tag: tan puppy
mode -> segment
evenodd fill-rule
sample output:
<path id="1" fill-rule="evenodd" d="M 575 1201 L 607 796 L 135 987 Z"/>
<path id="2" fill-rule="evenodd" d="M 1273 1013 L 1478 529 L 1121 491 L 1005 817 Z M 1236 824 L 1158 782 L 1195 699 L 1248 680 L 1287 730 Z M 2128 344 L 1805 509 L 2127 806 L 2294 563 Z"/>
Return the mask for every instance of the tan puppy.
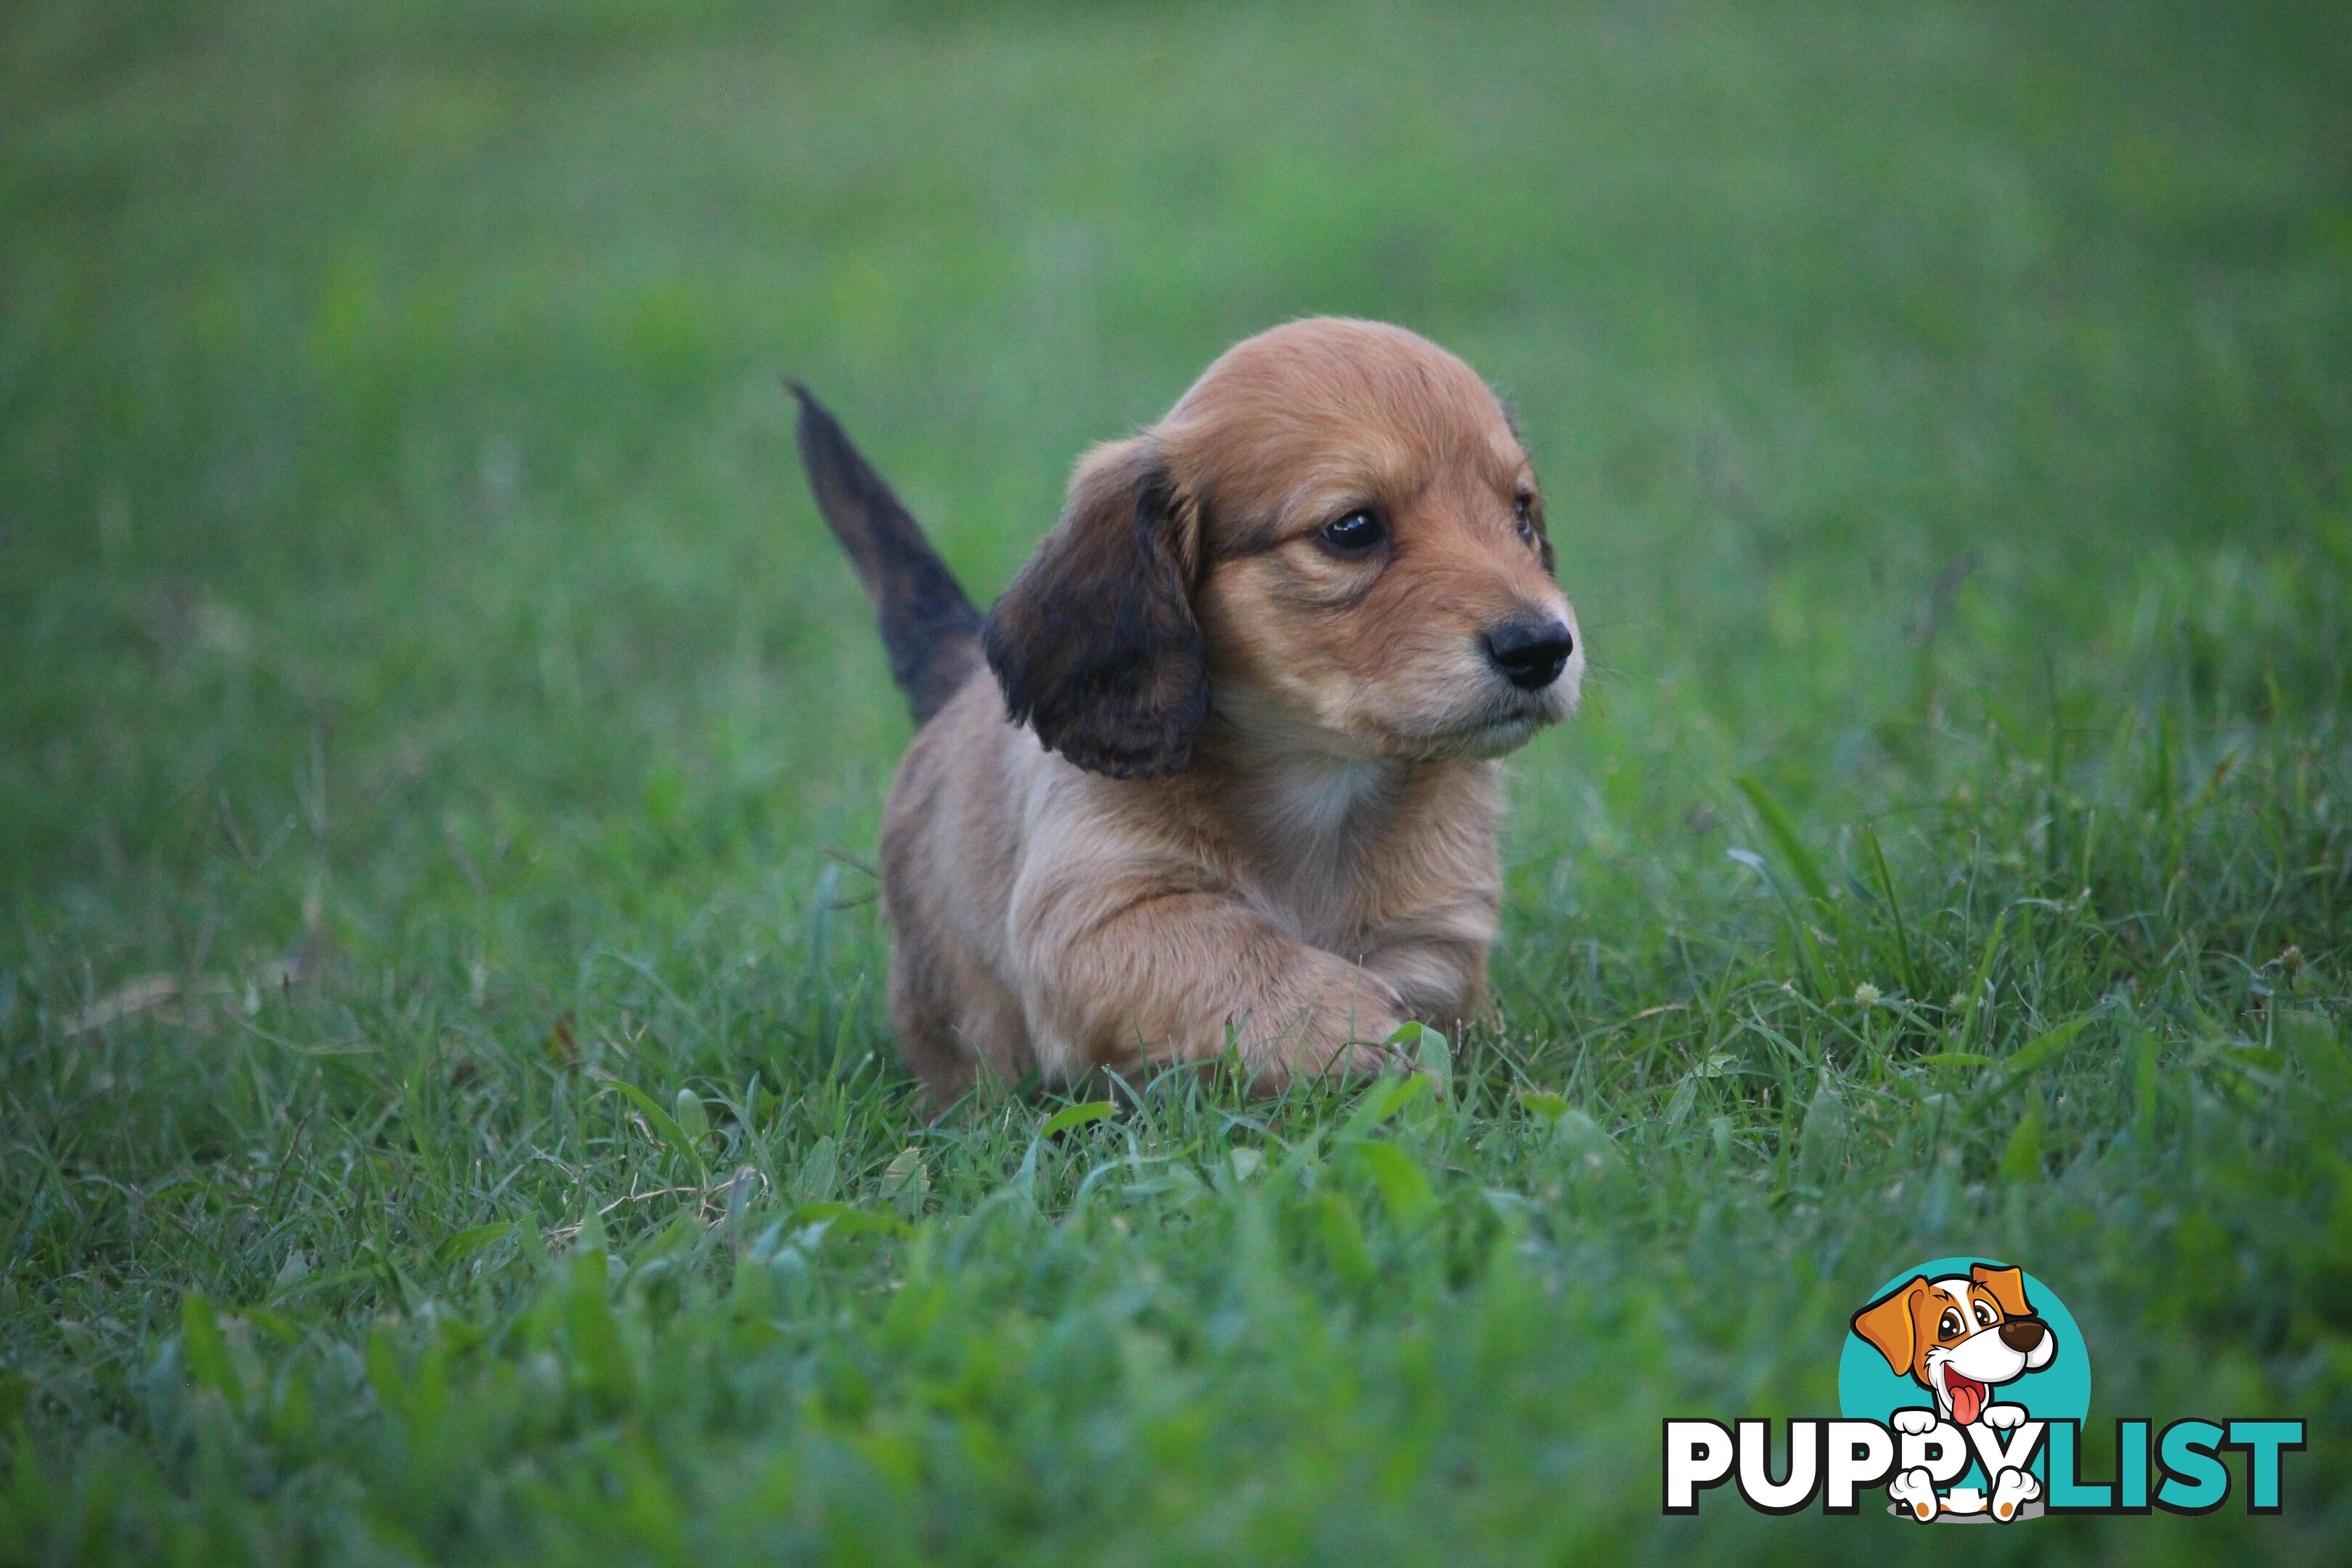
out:
<path id="1" fill-rule="evenodd" d="M 1463 362 L 1412 332 L 1376 323 L 1319 318 L 1279 327 L 1232 348 L 1153 426 L 1081 459 L 1060 521 L 984 620 L 829 416 L 802 389 L 801 446 L 821 507 L 875 599 L 895 671 L 921 724 L 890 793 L 882 834 L 883 895 L 891 930 L 890 1017 L 908 1064 L 939 1104 L 961 1093 L 983 1068 L 1008 1079 L 1221 1058 L 1230 1046 L 1265 1089 L 1302 1073 L 1379 1066 L 1381 1042 L 1408 1018 L 1447 1026 L 1481 1010 L 1499 901 L 1497 758 L 1574 708 L 1585 661 L 1570 605 L 1554 583 L 1540 494 L 1525 450 L 1495 396 Z"/>

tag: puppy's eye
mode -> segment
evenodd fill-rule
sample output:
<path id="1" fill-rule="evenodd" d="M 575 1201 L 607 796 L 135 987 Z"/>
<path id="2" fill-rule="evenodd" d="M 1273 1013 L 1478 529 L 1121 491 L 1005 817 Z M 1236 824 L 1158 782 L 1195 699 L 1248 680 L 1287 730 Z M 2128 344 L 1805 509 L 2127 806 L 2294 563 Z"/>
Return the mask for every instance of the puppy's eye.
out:
<path id="1" fill-rule="evenodd" d="M 1948 1308 L 1941 1316 L 1938 1331 L 1938 1337 L 1947 1339 L 1959 1336 L 1964 1331 L 1965 1326 L 1958 1311 Z"/>
<path id="2" fill-rule="evenodd" d="M 1382 542 L 1387 538 L 1387 530 L 1380 516 L 1369 510 L 1358 510 L 1344 515 L 1325 526 L 1318 536 L 1326 546 L 1340 555 L 1361 555 Z"/>
<path id="3" fill-rule="evenodd" d="M 1991 1326 L 1995 1321 L 1995 1314 L 1992 1309 L 1986 1303 L 1979 1301 L 1972 1304 L 1979 1326 Z"/>
<path id="4" fill-rule="evenodd" d="M 1523 541 L 1532 543 L 1536 535 L 1533 497 L 1526 495 L 1517 497 L 1515 503 L 1515 513 L 1517 531 Z"/>

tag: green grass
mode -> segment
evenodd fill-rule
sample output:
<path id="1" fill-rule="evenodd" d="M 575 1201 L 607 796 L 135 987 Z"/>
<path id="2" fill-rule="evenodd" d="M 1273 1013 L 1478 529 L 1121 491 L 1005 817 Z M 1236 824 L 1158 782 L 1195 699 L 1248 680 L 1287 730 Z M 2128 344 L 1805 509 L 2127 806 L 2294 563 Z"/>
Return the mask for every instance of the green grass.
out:
<path id="1" fill-rule="evenodd" d="M 2279 1519 L 2053 1520 L 1965 1538 L 1969 1552 L 2074 1561 L 2340 1560 L 2352 1535 L 2352 30 L 2335 6 L 1382 8 L 857 7 L 826 21 L 723 4 L 21 5 L 0 23 L 0 1562 L 1426 1562 L 1945 1557 L 1954 1539 L 1880 1518 L 1659 1517 L 1660 1418 L 1831 1411 L 1844 1318 L 1887 1273 L 1958 1251 L 2011 1257 L 2061 1291 L 2092 1342 L 2094 1474 L 2117 1415 L 2290 1414 L 2314 1423 Z M 1258 1103 L 1173 1080 L 1075 1125 L 1051 1096 L 921 1118 L 882 1020 L 871 841 L 905 725 L 861 601 L 803 497 L 777 374 L 803 375 L 837 408 L 985 597 L 1046 525 L 1075 452 L 1156 413 L 1231 339 L 1315 310 L 1398 319 L 1459 349 L 1510 395 L 1534 444 L 1597 669 L 1584 716 L 1515 760 L 1501 1029 L 1456 1042 L 1454 1095 L 1370 1125 L 1357 1088 Z"/>

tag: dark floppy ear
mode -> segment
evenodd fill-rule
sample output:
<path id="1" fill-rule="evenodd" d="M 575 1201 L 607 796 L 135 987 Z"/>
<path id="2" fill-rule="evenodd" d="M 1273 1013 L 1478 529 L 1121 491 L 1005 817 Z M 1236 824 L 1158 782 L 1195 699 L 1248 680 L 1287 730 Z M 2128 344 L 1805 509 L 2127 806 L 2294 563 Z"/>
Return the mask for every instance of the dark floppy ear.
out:
<path id="1" fill-rule="evenodd" d="M 983 631 L 983 647 L 1014 721 L 1029 723 L 1044 743 L 1082 768 L 1120 778 L 1167 773 L 1182 766 L 1209 705 L 1204 648 L 1191 603 L 1198 545 L 1194 509 L 1181 501 L 1149 437 L 1097 447 L 1077 468 L 1061 520 L 989 613 Z"/>

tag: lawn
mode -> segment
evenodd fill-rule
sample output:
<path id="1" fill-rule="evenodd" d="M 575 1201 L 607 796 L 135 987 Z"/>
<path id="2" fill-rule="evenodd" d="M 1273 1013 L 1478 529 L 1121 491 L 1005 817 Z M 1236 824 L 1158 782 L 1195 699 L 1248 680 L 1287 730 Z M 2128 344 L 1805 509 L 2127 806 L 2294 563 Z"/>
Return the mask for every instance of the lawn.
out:
<path id="1" fill-rule="evenodd" d="M 2085 1474 L 2113 1475 L 2113 1416 L 2294 1415 L 2312 1423 L 2276 1515 L 2039 1520 L 1960 1538 L 1970 1553 L 2039 1560 L 2343 1562 L 2352 1509 L 2352 28 L 2339 5 L 1108 7 L 287 1 L 23 3 L 0 29 L 0 1563 L 1475 1563 L 1948 1558 L 1955 1537 L 1884 1517 L 1659 1511 L 1663 1417 L 1832 1415 L 1847 1316 L 1898 1268 L 1964 1252 L 2021 1262 L 2072 1308 L 2095 1365 Z M 1583 714 L 1513 759 L 1499 1026 L 1453 1041 L 1449 1097 L 1318 1086 L 1268 1103 L 1198 1079 L 983 1098 L 927 1121 L 881 1017 L 875 824 L 908 725 L 856 587 L 805 497 L 779 375 L 805 378 L 859 437 L 984 601 L 1047 526 L 1076 452 L 1154 416 L 1231 340 L 1314 310 L 1398 320 L 1461 352 L 1507 395 L 1530 438 L 1595 666 Z"/>

